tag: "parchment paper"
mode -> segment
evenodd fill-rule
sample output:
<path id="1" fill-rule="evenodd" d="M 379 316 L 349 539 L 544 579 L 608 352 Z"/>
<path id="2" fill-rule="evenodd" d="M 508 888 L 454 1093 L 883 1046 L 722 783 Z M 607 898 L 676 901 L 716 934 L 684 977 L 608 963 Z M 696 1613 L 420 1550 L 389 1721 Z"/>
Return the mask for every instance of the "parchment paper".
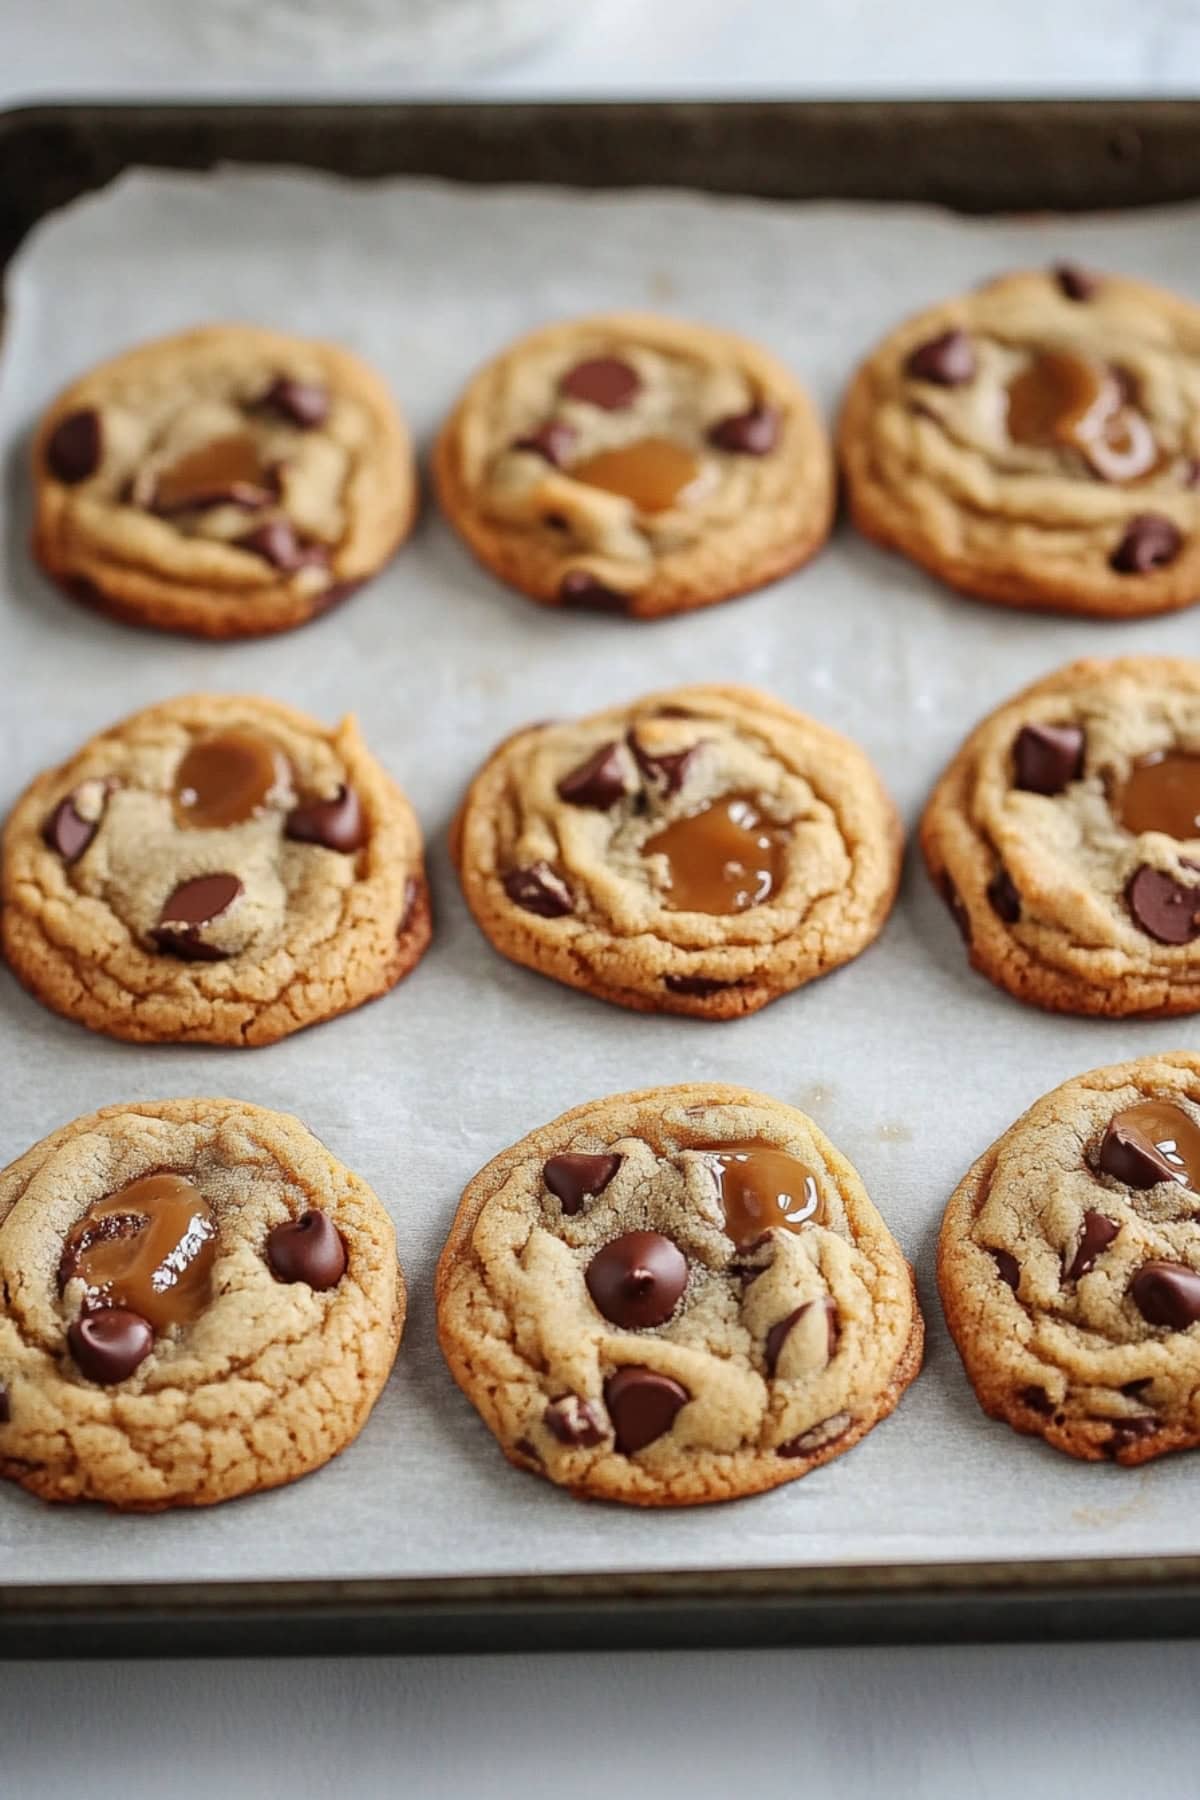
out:
<path id="1" fill-rule="evenodd" d="M 263 691 L 331 719 L 353 708 L 372 746 L 410 792 L 428 835 L 437 924 L 434 948 L 416 974 L 385 1000 L 268 1049 L 243 1052 L 120 1046 L 56 1018 L 0 977 L 0 1163 L 69 1118 L 117 1100 L 226 1093 L 297 1113 L 375 1188 L 392 1211 L 411 1292 L 410 1322 L 392 1381 L 358 1443 L 325 1471 L 288 1489 L 196 1513 L 132 1519 L 0 1493 L 0 1551 L 7 1581 L 402 1575 L 1180 1552 L 1200 1549 L 1195 1454 L 1136 1471 L 1077 1464 L 982 1418 L 944 1331 L 931 1271 L 943 1201 L 972 1159 L 1043 1091 L 1092 1065 L 1197 1043 L 1196 1022 L 1093 1023 L 1036 1014 L 969 973 L 953 926 L 911 854 L 899 905 L 879 945 L 847 969 L 743 1022 L 723 1025 L 625 1014 L 511 966 L 488 948 L 464 909 L 445 854 L 446 826 L 468 776 L 497 739 L 522 721 L 592 709 L 667 683 L 720 678 L 761 683 L 861 740 L 883 769 L 911 826 L 935 774 L 974 720 L 1023 683 L 1079 654 L 1197 651 L 1200 613 L 1116 627 L 1032 617 L 967 602 L 842 530 L 812 568 L 760 595 L 654 626 L 545 612 L 478 572 L 432 510 L 391 570 L 343 608 L 295 635 L 233 647 L 180 641 L 107 623 L 53 592 L 28 558 L 27 434 L 39 410 L 69 377 L 139 337 L 238 316 L 346 341 L 385 370 L 424 444 L 470 368 L 517 332 L 562 314 L 625 305 L 665 308 L 754 334 L 805 375 L 830 410 L 856 359 L 894 319 L 1005 267 L 1069 257 L 1200 291 L 1197 210 L 1087 220 L 970 223 L 919 210 L 458 189 L 411 181 L 364 188 L 293 173 L 136 176 L 44 223 L 12 269 L 0 381 L 0 427 L 9 467 L 1 636 L 0 805 L 97 729 L 136 708 L 185 690 Z M 808 1110 L 852 1159 L 916 1267 L 931 1335 L 927 1367 L 892 1419 L 832 1466 L 761 1499 L 673 1514 L 585 1505 L 507 1465 L 443 1366 L 432 1329 L 431 1270 L 463 1184 L 493 1153 L 577 1102 L 635 1086 L 712 1077 L 756 1087 Z"/>

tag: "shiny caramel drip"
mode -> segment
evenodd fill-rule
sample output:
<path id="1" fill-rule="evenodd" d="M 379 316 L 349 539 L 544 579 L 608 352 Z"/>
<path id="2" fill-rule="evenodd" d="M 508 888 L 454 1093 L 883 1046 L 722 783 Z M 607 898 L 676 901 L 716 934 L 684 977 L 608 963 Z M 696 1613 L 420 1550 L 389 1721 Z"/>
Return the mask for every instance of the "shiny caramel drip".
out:
<path id="1" fill-rule="evenodd" d="M 677 820 L 645 841 L 642 854 L 664 856 L 669 871 L 663 903 L 673 910 L 726 914 L 740 913 L 768 899 L 781 882 L 791 828 L 765 822 L 753 798 L 744 794 L 726 795 L 700 811 Z"/>
<path id="2" fill-rule="evenodd" d="M 176 772 L 173 795 L 176 818 L 181 825 L 216 830 L 241 823 L 260 813 L 272 791 L 286 782 L 289 771 L 285 757 L 270 741 L 250 729 L 233 728 L 198 741 L 185 753 Z"/>
<path id="3" fill-rule="evenodd" d="M 1121 824 L 1132 833 L 1156 831 L 1180 840 L 1200 838 L 1200 754 L 1171 750 L 1144 756 L 1134 763 L 1117 797 L 1114 809 Z"/>
<path id="4" fill-rule="evenodd" d="M 720 1146 L 698 1146 L 711 1152 L 724 1218 L 724 1230 L 737 1246 L 749 1245 L 773 1228 L 796 1232 L 823 1219 L 823 1208 L 817 1181 L 811 1171 L 795 1157 L 763 1143 L 751 1142 Z"/>
<path id="5" fill-rule="evenodd" d="M 154 503 L 157 509 L 165 511 L 183 510 L 190 505 L 212 505 L 244 489 L 266 489 L 269 485 L 269 473 L 263 464 L 255 438 L 249 433 L 237 432 L 215 438 L 185 454 L 158 476 L 154 489 Z"/>
<path id="6" fill-rule="evenodd" d="M 1132 480 L 1154 468 L 1159 453 L 1146 418 L 1129 403 L 1126 387 L 1114 371 L 1091 359 L 1059 351 L 1046 351 L 1036 356 L 1007 386 L 1007 427 L 1013 442 L 1040 448 L 1068 448 L 1081 452 L 1100 476 L 1109 481 Z"/>
<path id="7" fill-rule="evenodd" d="M 91 1206 L 66 1239 L 61 1267 L 62 1283 L 82 1278 L 87 1290 L 85 1307 L 116 1306 L 136 1312 L 158 1331 L 193 1321 L 209 1302 L 218 1223 L 205 1198 L 191 1182 L 176 1174 L 160 1174 L 142 1178 Z"/>
<path id="8" fill-rule="evenodd" d="M 597 453 L 571 466 L 568 472 L 572 479 L 627 498 L 643 513 L 664 512 L 684 500 L 701 475 L 703 465 L 694 454 L 671 440 L 649 436 L 627 445 Z"/>
<path id="9" fill-rule="evenodd" d="M 1137 1131 L 1152 1142 L 1170 1166 L 1176 1182 L 1200 1194 L 1200 1128 L 1185 1111 L 1169 1101 L 1154 1099 L 1137 1104 L 1116 1114 L 1111 1124 Z"/>

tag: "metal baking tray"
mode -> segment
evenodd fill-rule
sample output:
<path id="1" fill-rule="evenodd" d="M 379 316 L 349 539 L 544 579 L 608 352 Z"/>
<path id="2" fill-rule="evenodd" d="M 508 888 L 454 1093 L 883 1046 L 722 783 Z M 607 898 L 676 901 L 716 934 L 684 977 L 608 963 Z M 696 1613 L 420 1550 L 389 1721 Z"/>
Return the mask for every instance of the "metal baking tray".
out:
<path id="1" fill-rule="evenodd" d="M 136 165 L 194 170 L 228 162 L 306 166 L 355 177 L 425 174 L 467 183 L 522 182 L 598 188 L 669 187 L 770 198 L 931 202 L 969 213 L 1107 210 L 1200 199 L 1200 102 L 714 103 L 332 106 L 46 105 L 0 115 L 0 269 L 39 218 Z M 1046 1561 L 967 1562 L 503 1577 L 43 1585 L 0 1584 L 0 1656 L 421 1651 L 831 1643 L 1191 1635 L 1200 1629 L 1200 1555 Z"/>

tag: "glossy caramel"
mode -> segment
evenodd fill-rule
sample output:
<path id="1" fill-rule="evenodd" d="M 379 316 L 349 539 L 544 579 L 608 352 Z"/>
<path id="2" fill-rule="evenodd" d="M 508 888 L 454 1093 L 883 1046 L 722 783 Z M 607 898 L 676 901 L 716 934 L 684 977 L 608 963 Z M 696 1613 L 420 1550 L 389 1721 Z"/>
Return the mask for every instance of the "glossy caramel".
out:
<path id="1" fill-rule="evenodd" d="M 1114 1117 L 1112 1124 L 1137 1131 L 1152 1142 L 1171 1168 L 1176 1182 L 1200 1194 L 1200 1128 L 1187 1113 L 1170 1101 L 1153 1098 L 1123 1110 Z"/>
<path id="2" fill-rule="evenodd" d="M 770 1229 L 780 1228 L 793 1232 L 822 1219 L 823 1209 L 816 1178 L 800 1160 L 767 1144 L 752 1142 L 704 1147 L 711 1155 L 724 1217 L 724 1230 L 737 1246 L 750 1245 Z"/>
<path id="3" fill-rule="evenodd" d="M 1121 824 L 1132 833 L 1155 831 L 1182 840 L 1200 837 L 1200 754 L 1170 750 L 1144 756 L 1134 763 L 1116 799 L 1114 810 Z"/>
<path id="4" fill-rule="evenodd" d="M 665 511 L 685 500 L 702 473 L 702 463 L 693 453 L 671 440 L 657 437 L 646 437 L 629 444 L 597 453 L 569 467 L 570 478 L 627 498 L 642 513 L 655 513 Z"/>
<path id="5" fill-rule="evenodd" d="M 199 1189 L 180 1175 L 164 1173 L 140 1179 L 91 1206 L 67 1237 L 61 1266 L 63 1282 L 82 1279 L 86 1287 L 85 1308 L 116 1306 L 135 1312 L 157 1331 L 194 1321 L 211 1299 L 211 1274 L 216 1248 L 218 1222 Z"/>
<path id="6" fill-rule="evenodd" d="M 725 795 L 702 810 L 675 821 L 645 841 L 642 854 L 664 856 L 668 867 L 668 881 L 662 902 L 672 910 L 727 914 L 739 913 L 767 900 L 783 880 L 790 829 L 764 819 L 751 795 Z"/>
<path id="7" fill-rule="evenodd" d="M 285 782 L 289 771 L 285 758 L 271 742 L 253 730 L 234 727 L 198 741 L 187 751 L 176 771 L 173 793 L 175 815 L 181 825 L 205 829 L 223 828 L 242 823 L 261 811 L 273 789 Z"/>
<path id="8" fill-rule="evenodd" d="M 241 489 L 265 489 L 269 484 L 268 472 L 264 467 L 255 439 L 250 433 L 236 432 L 215 438 L 186 453 L 158 476 L 154 491 L 154 503 L 157 510 L 176 511 L 185 509 L 190 505 L 210 505 Z"/>

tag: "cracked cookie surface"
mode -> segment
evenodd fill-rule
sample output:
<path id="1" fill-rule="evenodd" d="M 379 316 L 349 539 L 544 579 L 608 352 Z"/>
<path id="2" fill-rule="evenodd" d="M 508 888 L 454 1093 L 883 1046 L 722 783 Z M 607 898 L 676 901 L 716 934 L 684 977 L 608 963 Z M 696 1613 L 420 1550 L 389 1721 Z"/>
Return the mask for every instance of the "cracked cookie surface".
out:
<path id="1" fill-rule="evenodd" d="M 1018 998 L 1057 1011 L 1112 1015 L 1185 1013 L 1200 1009 L 1200 664 L 1180 658 L 1133 657 L 1072 663 L 1022 692 L 984 720 L 955 756 L 935 788 L 922 821 L 921 842 L 930 873 L 960 926 L 973 966 Z"/>
<path id="2" fill-rule="evenodd" d="M 47 1006 L 96 1030 L 135 1041 L 180 1041 L 243 1045 L 266 1044 L 381 995 L 413 967 L 430 941 L 431 923 L 419 825 L 405 796 L 367 750 L 351 717 L 331 730 L 285 705 L 260 698 L 200 695 L 167 702 L 131 717 L 89 741 L 69 762 L 38 777 L 17 803 L 4 830 L 0 925 L 5 956 L 19 979 Z"/>
<path id="3" fill-rule="evenodd" d="M 333 345 L 243 325 L 206 327 L 135 348 L 96 367 L 65 390 L 44 416 L 34 444 L 35 557 L 76 598 L 135 623 L 207 637 L 242 637 L 290 629 L 328 609 L 376 572 L 406 537 L 415 517 L 418 484 L 407 430 L 381 377 L 357 357 Z"/>
<path id="4" fill-rule="evenodd" d="M 1184 607 L 1200 599 L 1200 306 L 1132 279 L 1063 268 L 1009 275 L 913 317 L 887 337 L 859 369 L 850 388 L 839 424 L 839 448 L 853 518 L 864 534 L 902 552 L 956 588 L 996 602 L 1117 617 L 1149 615 Z"/>
<path id="5" fill-rule="evenodd" d="M 696 1084 L 621 1095 L 578 1107 L 495 1158 L 467 1187 L 437 1270 L 438 1334 L 452 1373 L 513 1463 L 580 1494 L 644 1505 L 684 1505 L 751 1495 L 795 1478 L 841 1454 L 891 1411 L 921 1365 L 923 1326 L 908 1265 L 853 1168 L 804 1114 L 759 1094 L 719 1084 Z"/>
<path id="6" fill-rule="evenodd" d="M 349 1444 L 361 1429 L 390 1372 L 403 1329 L 405 1297 L 390 1219 L 375 1195 L 294 1118 L 233 1100 L 202 1099 L 108 1107 L 52 1133 L 0 1173 L 0 1474 L 49 1501 L 95 1500 L 137 1511 L 207 1504 L 288 1482 L 319 1467 Z"/>
<path id="7" fill-rule="evenodd" d="M 728 333 L 650 315 L 622 314 L 561 323 L 523 338 L 482 369 L 468 385 L 438 439 L 433 467 L 442 509 L 481 563 L 501 579 L 541 603 L 650 617 L 701 607 L 765 584 L 807 561 L 829 534 L 835 505 L 832 458 L 824 426 L 806 393 L 784 367 L 757 347 Z"/>
<path id="8" fill-rule="evenodd" d="M 938 1273 L 944 1309 L 969 1378 L 986 1413 L 1077 1457 L 1133 1465 L 1200 1441 L 1200 1056 L 1178 1052 L 1090 1071 L 1045 1095 L 977 1161 L 949 1201 L 940 1235 Z"/>
<path id="9" fill-rule="evenodd" d="M 625 1007 L 722 1019 L 746 1013 L 857 956 L 878 935 L 893 902 L 900 869 L 901 831 L 894 808 L 865 753 L 840 734 L 756 690 L 732 686 L 694 686 L 657 693 L 576 722 L 529 727 L 502 743 L 469 788 L 455 833 L 455 853 L 466 898 L 479 925 L 497 949 L 516 962 Z"/>

